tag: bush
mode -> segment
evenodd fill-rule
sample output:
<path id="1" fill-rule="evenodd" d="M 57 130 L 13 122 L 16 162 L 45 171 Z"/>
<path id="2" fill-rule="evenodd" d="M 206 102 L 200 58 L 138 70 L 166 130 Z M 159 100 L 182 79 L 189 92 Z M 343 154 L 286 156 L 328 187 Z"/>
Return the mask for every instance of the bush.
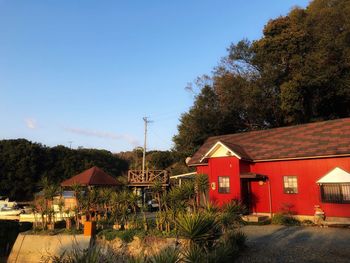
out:
<path id="1" fill-rule="evenodd" d="M 271 219 L 269 218 L 267 219 L 262 221 L 256 222 L 243 221 L 242 224 L 245 225 L 256 225 L 260 226 L 265 225 L 270 225 L 271 223 Z"/>
<path id="2" fill-rule="evenodd" d="M 234 262 L 235 260 L 238 256 L 238 250 L 236 246 L 231 247 L 231 244 L 221 243 L 220 242 L 207 256 L 208 260 L 206 261 L 209 263 L 221 263 Z"/>
<path id="3" fill-rule="evenodd" d="M 229 202 L 230 203 L 225 203 L 223 207 L 223 212 L 226 213 L 227 213 L 233 216 L 239 216 L 246 213 L 247 211 L 247 209 L 245 205 L 239 200 L 234 199 Z"/>
<path id="4" fill-rule="evenodd" d="M 276 213 L 272 218 L 271 223 L 274 224 L 290 226 L 297 226 L 301 224 L 300 221 L 291 215 L 290 214 Z"/>
<path id="5" fill-rule="evenodd" d="M 315 224 L 313 221 L 309 220 L 304 220 L 300 223 L 305 226 L 314 226 Z"/>
<path id="6" fill-rule="evenodd" d="M 206 215 L 202 213 L 195 213 L 193 214 L 184 214 L 177 217 L 176 223 L 180 236 L 187 239 L 192 243 L 195 243 L 199 245 L 209 245 L 220 236 L 219 225 L 215 218 Z"/>
<path id="7" fill-rule="evenodd" d="M 156 254 L 149 259 L 148 262 L 151 263 L 175 263 L 179 261 L 179 258 L 180 254 L 178 249 L 176 248 L 168 247 L 158 252 L 160 253 Z"/>
<path id="8" fill-rule="evenodd" d="M 195 244 L 193 244 L 186 248 L 182 254 L 182 258 L 184 263 L 201 262 L 205 262 L 206 257 L 206 251 L 202 248 L 199 246 Z"/>
<path id="9" fill-rule="evenodd" d="M 129 243 L 133 240 L 134 236 L 138 234 L 136 233 L 139 231 L 133 230 L 114 230 L 110 229 L 108 230 L 104 230 L 98 233 L 98 237 L 100 237 L 104 236 L 106 240 L 110 241 L 116 239 L 116 238 L 120 238 L 123 241 Z"/>
<path id="10" fill-rule="evenodd" d="M 108 249 L 102 253 L 101 248 L 95 244 L 88 249 L 82 249 L 75 245 L 74 245 L 71 251 L 64 251 L 60 256 L 52 255 L 48 255 L 42 257 L 40 262 L 47 263 L 51 262 L 54 263 L 110 263 L 123 262 L 121 255 L 116 254 L 110 249 Z"/>
<path id="11" fill-rule="evenodd" d="M 57 229 L 61 229 L 66 227 L 66 222 L 63 220 L 59 221 L 56 221 L 54 225 L 54 228 Z"/>
<path id="12" fill-rule="evenodd" d="M 242 215 L 246 213 L 247 209 L 246 209 L 245 205 L 243 205 L 241 201 L 237 200 L 232 200 L 231 202 L 224 204 L 222 211 L 222 212 L 219 218 L 220 222 L 224 229 L 230 229 L 238 225 L 239 225 L 243 224 Z"/>
<path id="13" fill-rule="evenodd" d="M 229 231 L 224 237 L 225 241 L 229 243 L 236 244 L 239 249 L 243 249 L 247 240 L 247 236 L 241 231 Z"/>
<path id="14" fill-rule="evenodd" d="M 214 249 L 209 252 L 208 257 L 208 262 L 219 263 L 234 262 L 237 258 L 239 254 L 240 250 L 242 250 L 245 246 L 246 239 L 246 235 L 243 232 L 239 231 L 229 230 L 231 231 L 226 232 L 215 246 Z"/>

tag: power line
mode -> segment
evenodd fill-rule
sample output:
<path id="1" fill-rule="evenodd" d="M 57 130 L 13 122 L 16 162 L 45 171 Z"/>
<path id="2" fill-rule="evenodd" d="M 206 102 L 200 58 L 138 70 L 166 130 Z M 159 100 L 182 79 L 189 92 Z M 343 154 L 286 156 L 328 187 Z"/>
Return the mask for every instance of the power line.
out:
<path id="1" fill-rule="evenodd" d="M 151 132 L 154 136 L 155 134 L 155 137 L 157 140 L 159 142 L 166 145 L 169 144 L 169 140 L 164 138 L 164 137 L 159 135 L 158 133 L 153 130 L 155 129 L 152 129 Z M 157 148 L 153 148 L 156 149 L 157 151 Z"/>

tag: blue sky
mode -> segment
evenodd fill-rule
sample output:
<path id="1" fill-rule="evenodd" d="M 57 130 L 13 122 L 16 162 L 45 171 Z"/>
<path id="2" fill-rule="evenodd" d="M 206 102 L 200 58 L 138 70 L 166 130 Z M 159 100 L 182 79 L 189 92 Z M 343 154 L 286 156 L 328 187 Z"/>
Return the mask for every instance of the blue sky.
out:
<path id="1" fill-rule="evenodd" d="M 149 125 L 149 148 L 165 150 L 172 148 L 172 136 L 176 134 L 180 115 L 188 110 L 193 102 L 193 95 L 185 90 L 186 85 L 202 74 L 210 74 L 212 69 L 226 53 L 226 49 L 231 43 L 246 38 L 253 40 L 261 37 L 263 27 L 269 19 L 284 15 L 295 5 L 305 7 L 309 1 L 301 0 L 253 0 L 249 1 L 239 0 L 148 1 L 86 0 L 0 0 L 0 139 L 24 138 L 50 146 L 61 144 L 66 146 L 79 147 L 106 149 L 115 152 L 130 150 L 143 144 L 143 116 L 155 121 Z"/>

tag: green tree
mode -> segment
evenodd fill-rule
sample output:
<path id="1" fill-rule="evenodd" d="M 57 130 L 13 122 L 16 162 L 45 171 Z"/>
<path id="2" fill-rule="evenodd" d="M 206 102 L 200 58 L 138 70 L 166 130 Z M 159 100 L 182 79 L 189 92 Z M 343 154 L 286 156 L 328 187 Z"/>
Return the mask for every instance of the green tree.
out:
<path id="1" fill-rule="evenodd" d="M 148 154 L 149 164 L 149 168 L 152 169 L 158 170 L 162 170 L 166 169 L 174 163 L 174 156 L 173 152 L 169 151 L 153 151 L 149 153 Z"/>
<path id="2" fill-rule="evenodd" d="M 265 25 L 262 37 L 252 42 L 245 39 L 229 46 L 228 53 L 214 70 L 212 76 L 207 77 L 198 85 L 199 93 L 195 98 L 194 103 L 190 110 L 181 116 L 178 132 L 173 139 L 175 145 L 174 149 L 188 156 L 197 150 L 209 136 L 291 125 L 315 121 L 346 117 L 350 116 L 350 21 L 349 17 L 350 7 L 350 0 L 313 0 L 306 9 L 298 8 L 292 9 L 288 15 L 279 17 L 271 20 Z"/>
<path id="3" fill-rule="evenodd" d="M 63 180 L 73 176 L 95 165 L 100 167 L 108 173 L 114 176 L 120 176 L 128 170 L 128 162 L 120 158 L 105 150 L 85 149 L 74 150 L 63 146 L 58 146 L 50 148 L 45 146 L 22 139 L 15 140 L 4 140 L 0 141 L 0 189 L 1 195 L 5 195 L 12 199 L 19 201 L 33 199 L 33 194 L 40 189 L 39 183 L 42 178 L 47 177 L 51 183 L 58 184 Z"/>
<path id="4" fill-rule="evenodd" d="M 204 141 L 208 136 L 218 134 L 218 123 L 217 118 L 220 118 L 220 114 L 218 100 L 217 96 L 213 88 L 209 86 L 205 86 L 201 91 L 201 93 L 196 97 L 195 102 L 188 113 L 183 114 L 181 117 L 181 121 L 178 127 L 178 133 L 173 139 L 175 143 L 175 150 L 182 152 L 186 156 L 192 155 L 194 151 L 198 149 L 199 147 Z"/>

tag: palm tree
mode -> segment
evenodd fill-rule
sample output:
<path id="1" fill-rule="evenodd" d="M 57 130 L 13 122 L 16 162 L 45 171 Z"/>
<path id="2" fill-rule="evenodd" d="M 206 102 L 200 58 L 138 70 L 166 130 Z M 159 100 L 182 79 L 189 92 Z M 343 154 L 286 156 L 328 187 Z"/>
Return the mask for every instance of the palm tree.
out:
<path id="1" fill-rule="evenodd" d="M 186 204 L 188 200 L 186 194 L 185 196 L 181 188 L 177 187 L 172 187 L 167 193 L 167 205 L 176 212 L 185 212 L 186 208 Z"/>
<path id="2" fill-rule="evenodd" d="M 72 186 L 72 190 L 73 190 L 76 203 L 76 205 L 74 208 L 75 219 L 76 229 L 78 230 L 80 229 L 80 225 L 79 214 L 81 211 L 81 204 L 80 202 L 82 198 L 82 188 L 80 184 L 73 184 Z"/>
<path id="3" fill-rule="evenodd" d="M 80 202 L 82 205 L 82 209 L 85 214 L 86 216 L 87 214 L 88 221 L 91 221 L 92 219 L 91 214 L 91 210 L 96 207 L 95 206 L 97 202 L 96 202 L 98 197 L 97 192 L 95 188 L 87 188 L 82 199 L 81 198 Z"/>
<path id="4" fill-rule="evenodd" d="M 202 213 L 195 213 L 191 214 L 187 213 L 181 215 L 177 217 L 176 221 L 178 229 L 180 236 L 181 236 L 189 241 L 190 245 L 196 244 L 204 247 L 209 248 L 212 244 L 212 242 L 220 236 L 219 226 L 217 221 L 212 217 L 206 215 Z"/>
<path id="5" fill-rule="evenodd" d="M 243 221 L 242 220 L 241 216 L 246 212 L 246 208 L 244 204 L 243 205 L 241 201 L 233 199 L 228 203 L 226 203 L 222 208 L 222 212 L 220 216 L 220 221 L 224 231 L 226 231 L 239 224 Z"/>
<path id="6" fill-rule="evenodd" d="M 153 184 L 151 188 L 151 190 L 154 196 L 157 201 L 159 206 L 159 210 L 161 210 L 162 209 L 161 196 L 162 191 L 163 193 L 163 189 L 162 182 L 160 180 L 156 180 Z"/>
<path id="7" fill-rule="evenodd" d="M 111 198 L 113 190 L 112 188 L 101 188 L 99 192 L 99 200 L 103 208 L 104 214 L 103 216 L 105 220 L 107 219 L 108 209 L 108 204 Z"/>
<path id="8" fill-rule="evenodd" d="M 43 188 L 44 208 L 45 212 L 47 215 L 48 223 L 53 224 L 54 224 L 54 219 L 53 202 L 55 195 L 56 197 L 59 190 L 59 186 L 50 182 L 47 177 L 43 177 L 40 182 L 41 187 Z"/>
<path id="9" fill-rule="evenodd" d="M 193 181 L 184 181 L 179 189 L 181 190 L 180 194 L 186 201 L 188 206 L 192 206 L 194 212 L 195 210 L 196 212 L 196 206 L 195 195 L 196 197 L 195 185 Z"/>
<path id="10" fill-rule="evenodd" d="M 197 193 L 197 206 L 201 205 L 200 204 L 200 197 L 202 198 L 204 206 L 205 205 L 207 204 L 207 194 L 209 187 L 209 182 L 208 175 L 206 174 L 197 174 L 195 178 L 195 182 Z"/>
<path id="11" fill-rule="evenodd" d="M 71 210 L 72 209 L 68 208 L 64 211 L 66 224 L 66 229 L 69 230 L 71 229 L 71 213 L 70 215 Z"/>
<path id="12" fill-rule="evenodd" d="M 220 209 L 218 205 L 216 204 L 218 203 L 212 202 L 207 202 L 205 206 L 204 207 L 203 212 L 210 216 L 216 216 Z"/>
<path id="13" fill-rule="evenodd" d="M 31 204 L 30 206 L 32 214 L 33 214 L 34 218 L 34 225 L 33 223 L 34 229 L 36 229 L 38 224 L 37 223 L 37 219 L 36 215 L 38 211 L 37 206 L 35 204 Z"/>
<path id="14" fill-rule="evenodd" d="M 111 215 L 115 225 L 119 225 L 119 196 L 117 192 L 112 192 L 110 200 L 108 204 L 111 209 Z"/>
<path id="15" fill-rule="evenodd" d="M 140 196 L 133 192 L 130 192 L 128 196 L 128 201 L 133 210 L 135 216 L 136 216 L 138 205 L 139 199 L 140 201 Z"/>
<path id="16" fill-rule="evenodd" d="M 125 190 L 124 190 L 120 192 L 114 192 L 112 193 L 110 205 L 112 209 L 112 216 L 115 223 L 115 225 L 119 226 L 123 228 L 128 225 L 128 220 L 129 210 L 128 212 L 129 204 L 129 192 Z"/>

